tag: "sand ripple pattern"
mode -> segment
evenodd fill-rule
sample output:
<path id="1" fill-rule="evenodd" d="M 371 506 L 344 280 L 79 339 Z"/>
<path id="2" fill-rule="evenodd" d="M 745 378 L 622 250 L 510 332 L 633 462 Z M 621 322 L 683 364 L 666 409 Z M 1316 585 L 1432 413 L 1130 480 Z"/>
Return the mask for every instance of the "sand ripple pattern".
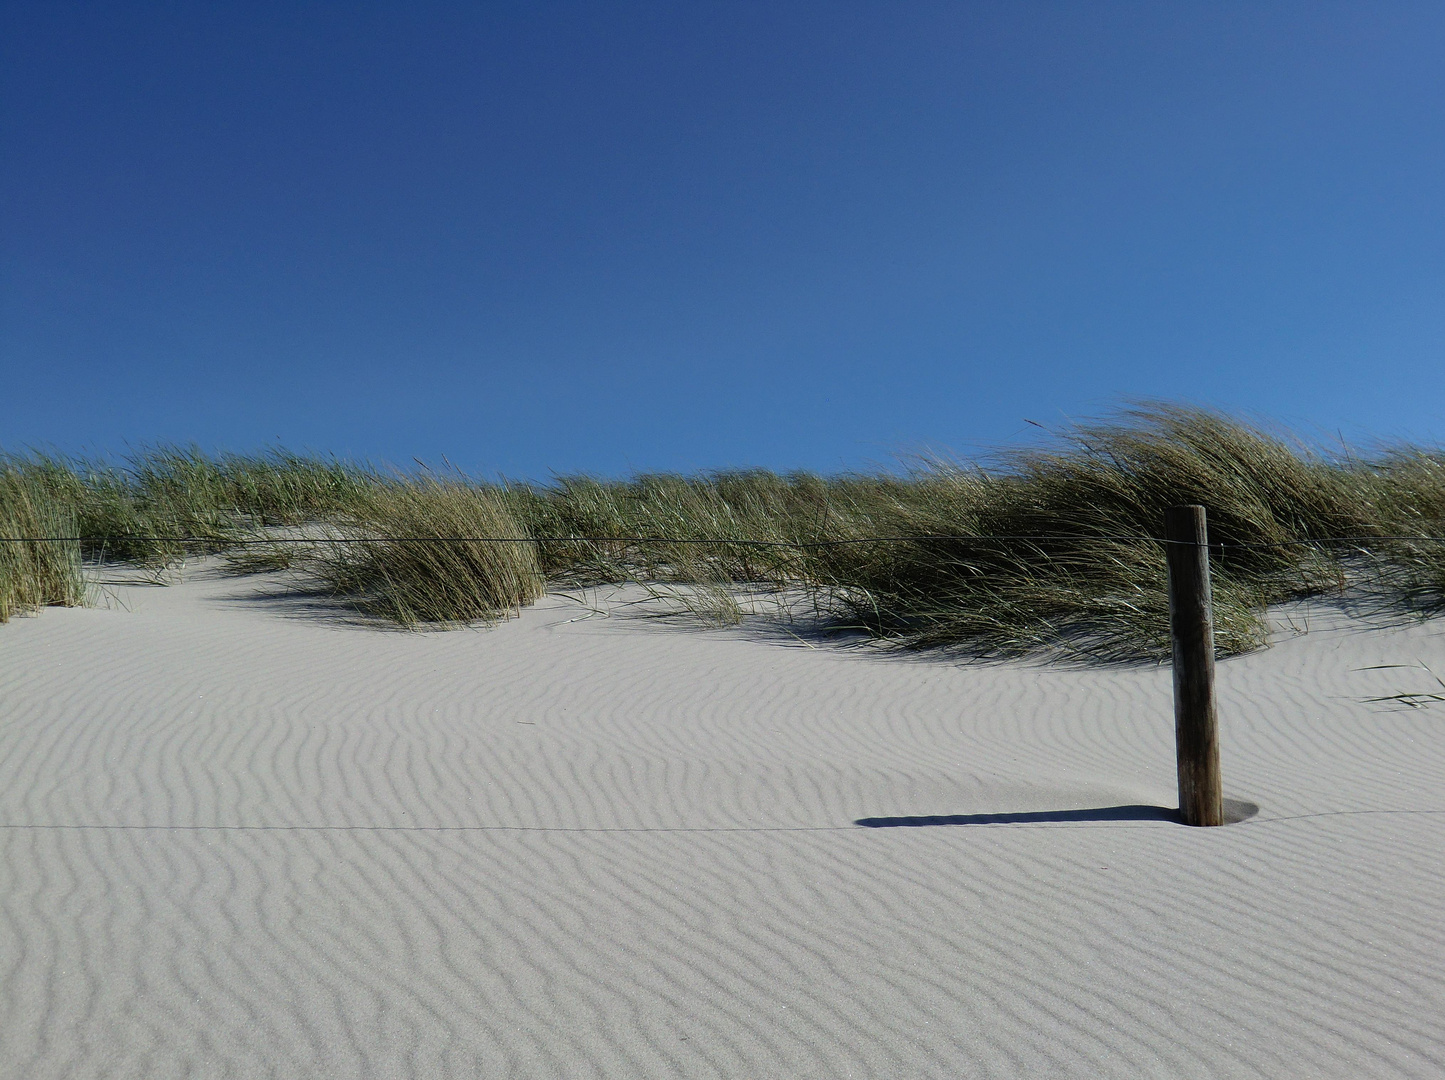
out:
<path id="1" fill-rule="evenodd" d="M 901 660 L 597 617 L 555 598 L 496 630 L 411 635 L 359 629 L 247 599 L 252 584 L 199 576 L 170 589 L 123 589 L 127 610 L 55 610 L 0 630 L 0 1077 L 1439 1077 L 1445 1065 L 1445 707 L 1409 709 L 1363 699 L 1426 688 L 1424 672 L 1378 664 L 1445 664 L 1442 626 L 1323 628 L 1221 666 L 1227 793 L 1261 804 L 1259 816 L 1222 830 L 1189 830 L 1148 811 L 1057 815 L 1050 812 L 1173 805 L 1169 672 L 1158 668 L 1087 671 Z M 965 819 L 1014 814 L 1013 824 L 865 827 L 858 820 Z"/>

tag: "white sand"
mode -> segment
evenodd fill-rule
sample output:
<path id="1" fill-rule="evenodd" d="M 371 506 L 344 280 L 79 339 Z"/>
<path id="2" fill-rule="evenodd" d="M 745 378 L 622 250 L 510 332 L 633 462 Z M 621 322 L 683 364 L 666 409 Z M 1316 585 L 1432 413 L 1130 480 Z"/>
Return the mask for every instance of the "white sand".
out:
<path id="1" fill-rule="evenodd" d="M 178 587 L 117 589 L 128 610 L 51 610 L 0 630 L 0 1077 L 1437 1077 L 1445 1075 L 1445 704 L 1418 709 L 1362 703 L 1367 696 L 1438 688 L 1422 670 L 1357 671 L 1372 664 L 1425 662 L 1445 674 L 1445 626 L 1321 629 L 1220 667 L 1226 793 L 1263 808 L 1244 824 L 1194 831 L 1146 809 L 1052 816 L 1043 812 L 1174 804 L 1169 670 L 963 666 L 597 617 L 557 598 L 494 630 L 412 634 L 355 628 L 294 606 L 244 598 L 257 584 L 198 576 Z M 1015 823 L 860 827 L 865 817 L 1031 814 Z"/>

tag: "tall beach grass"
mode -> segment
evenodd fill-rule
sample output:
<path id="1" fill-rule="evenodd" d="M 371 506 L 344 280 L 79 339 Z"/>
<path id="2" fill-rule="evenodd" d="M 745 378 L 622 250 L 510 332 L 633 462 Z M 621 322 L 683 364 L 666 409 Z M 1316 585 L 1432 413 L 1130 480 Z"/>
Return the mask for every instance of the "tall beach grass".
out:
<path id="1" fill-rule="evenodd" d="M 13 615 L 31 613 L 46 605 L 76 606 L 83 601 L 85 590 L 81 571 L 79 545 L 72 541 L 36 540 L 43 537 L 67 537 L 75 535 L 75 522 L 68 509 L 51 498 L 48 491 L 22 462 L 0 459 L 0 623 L 7 622 Z"/>
<path id="2" fill-rule="evenodd" d="M 546 586 L 534 545 L 501 491 L 460 481 L 425 477 L 418 479 L 377 479 L 294 556 L 292 566 L 330 595 L 347 598 L 362 611 L 403 626 L 495 620 L 511 614 L 542 596 Z"/>
<path id="3" fill-rule="evenodd" d="M 159 448 L 115 466 L 31 455 L 9 458 L 7 503 L 95 539 L 48 556 L 32 548 L 3 565 L 21 606 L 74 601 L 44 559 L 77 579 L 79 558 L 118 559 L 160 568 L 199 552 L 227 552 L 233 570 L 286 569 L 298 587 L 323 591 L 378 618 L 406 626 L 498 619 L 553 589 L 620 583 L 641 585 L 675 609 L 727 622 L 768 600 L 776 611 L 806 609 L 830 626 L 855 628 L 883 643 L 986 657 L 1050 654 L 1124 661 L 1167 656 L 1167 578 L 1160 536 L 1166 506 L 1202 502 L 1209 513 L 1218 645 L 1224 653 L 1247 651 L 1265 641 L 1268 604 L 1350 589 L 1394 610 L 1426 615 L 1445 610 L 1445 543 L 1409 538 L 1445 536 L 1445 452 L 1402 446 L 1371 455 L 1325 454 L 1283 433 L 1206 410 L 1151 403 L 1061 431 L 1050 442 L 971 462 L 927 461 L 903 473 L 831 476 L 747 470 L 685 476 L 657 474 L 614 480 L 573 475 L 547 484 L 481 482 L 466 478 L 392 474 L 345 462 L 280 453 L 210 457 L 189 449 Z"/>

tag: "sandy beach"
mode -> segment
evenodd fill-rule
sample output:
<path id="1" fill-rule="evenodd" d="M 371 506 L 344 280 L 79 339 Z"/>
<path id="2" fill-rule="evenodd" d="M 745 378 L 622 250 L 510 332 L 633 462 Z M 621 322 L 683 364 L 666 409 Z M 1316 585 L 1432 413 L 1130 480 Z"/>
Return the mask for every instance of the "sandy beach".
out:
<path id="1" fill-rule="evenodd" d="M 258 598 L 266 579 L 228 579 L 195 567 L 170 587 L 114 578 L 106 607 L 48 610 L 0 629 L 0 1077 L 1437 1077 L 1445 1074 L 1445 703 L 1368 700 L 1442 690 L 1421 664 L 1445 675 L 1445 621 L 1382 628 L 1300 608 L 1272 648 L 1219 664 L 1225 795 L 1259 811 L 1228 827 L 1196 831 L 1176 823 L 1170 673 L 1164 666 L 1074 668 L 910 658 L 752 629 L 702 630 L 644 620 L 554 595 L 497 628 L 417 634 L 370 628 L 293 600 Z"/>

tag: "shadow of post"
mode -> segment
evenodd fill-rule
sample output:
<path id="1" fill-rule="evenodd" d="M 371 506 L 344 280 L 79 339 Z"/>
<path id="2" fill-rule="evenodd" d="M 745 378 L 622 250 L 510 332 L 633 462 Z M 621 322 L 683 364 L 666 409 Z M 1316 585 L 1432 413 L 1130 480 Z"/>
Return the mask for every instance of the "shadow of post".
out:
<path id="1" fill-rule="evenodd" d="M 1019 824 L 1047 824 L 1077 822 L 1108 822 L 1163 821 L 1181 823 L 1178 808 L 1144 804 L 1131 804 L 1105 807 L 1058 810 L 971 814 L 871 817 L 857 819 L 853 824 L 867 828 L 883 828 Z M 1259 807 L 1255 803 L 1234 799 L 1224 799 L 1225 824 L 1231 824 L 1246 820 L 1258 813 Z"/>

